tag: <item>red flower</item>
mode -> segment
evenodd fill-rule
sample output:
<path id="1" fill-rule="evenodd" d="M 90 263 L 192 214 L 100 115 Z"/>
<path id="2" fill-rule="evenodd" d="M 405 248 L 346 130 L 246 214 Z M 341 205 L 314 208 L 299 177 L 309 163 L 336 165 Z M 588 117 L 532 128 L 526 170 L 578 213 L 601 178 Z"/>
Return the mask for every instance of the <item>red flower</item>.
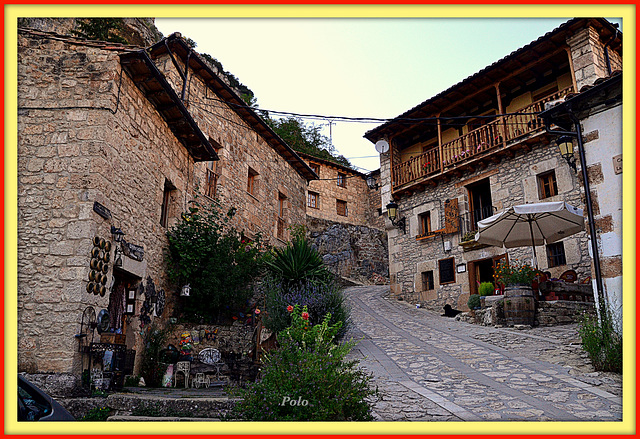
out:
<path id="1" fill-rule="evenodd" d="M 302 315 L 302 319 L 304 320 L 308 320 L 309 318 L 309 314 L 307 312 L 303 312 Z"/>
<path id="2" fill-rule="evenodd" d="M 290 305 L 287 307 L 287 311 L 290 312 L 292 312 L 294 308 L 292 308 L 294 307 Z"/>

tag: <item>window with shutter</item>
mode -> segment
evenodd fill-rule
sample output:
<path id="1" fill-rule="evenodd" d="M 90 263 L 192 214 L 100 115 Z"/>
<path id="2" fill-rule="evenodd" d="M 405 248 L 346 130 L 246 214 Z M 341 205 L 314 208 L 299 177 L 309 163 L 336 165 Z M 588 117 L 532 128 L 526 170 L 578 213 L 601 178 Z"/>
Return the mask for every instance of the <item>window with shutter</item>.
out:
<path id="1" fill-rule="evenodd" d="M 445 212 L 445 233 L 449 234 L 458 232 L 459 228 L 459 223 L 458 202 L 457 198 L 445 200 L 444 206 Z"/>

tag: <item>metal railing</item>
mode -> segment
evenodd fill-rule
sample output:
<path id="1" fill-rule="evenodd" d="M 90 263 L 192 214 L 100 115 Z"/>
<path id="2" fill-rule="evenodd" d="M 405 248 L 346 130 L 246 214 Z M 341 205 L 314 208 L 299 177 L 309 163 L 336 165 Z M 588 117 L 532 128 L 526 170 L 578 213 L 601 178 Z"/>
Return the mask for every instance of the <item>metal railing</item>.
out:
<path id="1" fill-rule="evenodd" d="M 459 222 L 460 226 L 459 231 L 460 241 L 463 242 L 473 240 L 476 232 L 478 228 L 477 223 L 482 220 L 491 216 L 498 210 L 493 206 L 486 206 L 482 208 L 463 213 L 459 215 Z"/>

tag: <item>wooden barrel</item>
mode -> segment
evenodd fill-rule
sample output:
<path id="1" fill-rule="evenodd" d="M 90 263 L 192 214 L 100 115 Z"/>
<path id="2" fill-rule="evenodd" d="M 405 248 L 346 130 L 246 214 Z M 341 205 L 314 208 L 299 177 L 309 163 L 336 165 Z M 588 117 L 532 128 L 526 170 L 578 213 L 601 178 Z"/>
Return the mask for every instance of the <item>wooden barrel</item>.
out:
<path id="1" fill-rule="evenodd" d="M 535 317 L 535 302 L 532 288 L 529 286 L 513 285 L 505 288 L 504 295 L 504 313 L 507 325 L 511 326 L 516 325 L 528 325 L 533 326 Z"/>

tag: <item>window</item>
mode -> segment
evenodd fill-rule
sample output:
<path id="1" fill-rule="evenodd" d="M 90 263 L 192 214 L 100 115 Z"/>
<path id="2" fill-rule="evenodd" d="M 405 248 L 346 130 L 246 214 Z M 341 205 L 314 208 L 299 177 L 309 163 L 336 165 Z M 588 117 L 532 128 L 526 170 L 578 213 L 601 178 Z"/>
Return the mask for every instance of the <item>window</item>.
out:
<path id="1" fill-rule="evenodd" d="M 431 224 L 430 212 L 426 212 L 426 213 L 421 214 L 418 216 L 419 224 L 419 235 L 420 237 L 424 237 L 430 235 L 432 231 Z"/>
<path id="2" fill-rule="evenodd" d="M 247 188 L 247 192 L 255 196 L 256 194 L 256 181 L 258 173 L 251 168 L 249 168 L 248 173 Z"/>
<path id="3" fill-rule="evenodd" d="M 318 201 L 318 197 L 319 197 L 318 193 L 310 192 L 308 192 L 307 206 L 310 208 L 318 209 L 319 208 Z"/>
<path id="4" fill-rule="evenodd" d="M 563 242 L 559 242 L 547 245 L 547 251 L 548 261 L 549 267 L 554 267 L 564 265 L 566 265 L 566 260 Z"/>
<path id="5" fill-rule="evenodd" d="M 440 284 L 444 284 L 456 282 L 455 281 L 454 258 L 449 258 L 438 261 L 439 268 Z"/>
<path id="6" fill-rule="evenodd" d="M 218 174 L 216 171 L 217 167 L 216 162 L 210 161 L 207 165 L 206 172 L 205 195 L 211 198 L 215 198 L 218 178 Z"/>
<path id="7" fill-rule="evenodd" d="M 348 211 L 347 210 L 347 205 L 346 201 L 338 200 L 336 200 L 336 203 L 337 215 L 343 216 L 347 216 Z"/>
<path id="8" fill-rule="evenodd" d="M 163 194 L 163 198 L 161 208 L 161 214 L 160 223 L 162 227 L 168 227 L 168 220 L 170 207 L 171 197 L 172 192 L 176 189 L 173 185 L 169 180 L 165 180 L 165 182 Z"/>
<path id="9" fill-rule="evenodd" d="M 319 165 L 315 163 L 309 163 L 309 166 L 319 177 L 320 173 L 320 165 Z"/>
<path id="10" fill-rule="evenodd" d="M 553 170 L 548 172 L 538 175 L 539 197 L 541 199 L 549 198 L 558 194 L 557 183 L 555 173 Z"/>
<path id="11" fill-rule="evenodd" d="M 346 188 L 346 178 L 347 178 L 346 174 L 338 172 L 337 182 L 337 186 L 341 187 Z"/>
<path id="12" fill-rule="evenodd" d="M 433 271 L 425 271 L 427 272 L 422 272 L 422 282 L 423 290 L 426 291 L 433 290 L 434 288 L 434 282 Z"/>
<path id="13" fill-rule="evenodd" d="M 278 193 L 278 211 L 277 228 L 276 235 L 278 239 L 284 240 L 285 224 L 285 218 L 284 220 L 285 212 L 285 208 L 286 196 L 281 193 Z"/>

